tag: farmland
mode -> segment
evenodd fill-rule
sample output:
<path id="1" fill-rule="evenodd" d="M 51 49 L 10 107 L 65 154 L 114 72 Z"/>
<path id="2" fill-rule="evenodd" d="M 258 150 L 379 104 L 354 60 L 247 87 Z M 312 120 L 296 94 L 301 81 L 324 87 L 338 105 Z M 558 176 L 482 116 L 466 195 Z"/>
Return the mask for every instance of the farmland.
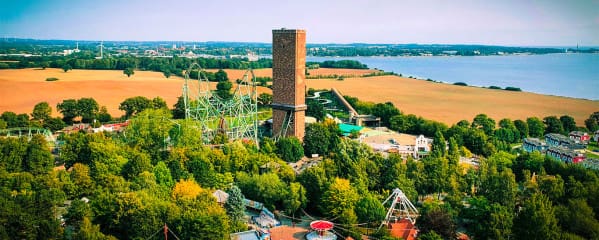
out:
<path id="1" fill-rule="evenodd" d="M 523 119 L 532 116 L 543 117 L 551 115 L 571 115 L 580 126 L 592 112 L 599 111 L 599 101 L 594 101 L 536 94 L 524 92 L 516 92 L 450 85 L 394 76 L 378 76 L 365 78 L 346 78 L 342 81 L 331 79 L 308 79 L 307 84 L 308 88 L 323 89 L 336 88 L 346 95 L 353 96 L 365 101 L 380 102 L 391 102 L 406 114 L 414 114 L 430 119 L 452 124 L 462 119 L 470 120 L 479 113 L 484 113 L 497 120 L 502 118 Z M 0 70 L 0 112 L 11 111 L 18 113 L 30 113 L 36 103 L 46 100 L 54 109 L 57 103 L 70 98 L 93 97 L 102 105 L 106 106 L 110 114 L 120 117 L 124 113 L 117 108 L 125 98 L 141 95 L 150 98 L 161 96 L 171 107 L 182 93 L 183 78 L 173 76 L 166 78 L 160 72 L 136 71 L 129 79 L 122 71 L 112 70 L 72 70 L 66 73 L 59 69 L 48 68 L 44 70 L 32 69 Z M 363 75 L 373 70 L 318 69 L 309 71 L 311 75 Z M 243 77 L 245 70 L 226 70 L 230 79 L 234 81 Z M 272 75 L 272 69 L 256 69 L 253 74 L 264 77 Z M 270 89 L 260 87 L 257 91 L 270 93 Z M 60 80 L 49 82 L 44 80 L 52 77 Z"/>

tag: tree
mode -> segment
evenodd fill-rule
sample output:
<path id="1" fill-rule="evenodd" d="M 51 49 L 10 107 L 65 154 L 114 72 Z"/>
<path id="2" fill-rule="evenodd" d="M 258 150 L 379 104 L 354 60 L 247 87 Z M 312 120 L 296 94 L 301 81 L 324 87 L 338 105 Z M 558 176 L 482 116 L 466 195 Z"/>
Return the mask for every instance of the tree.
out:
<path id="1" fill-rule="evenodd" d="M 77 110 L 79 114 L 82 118 L 82 122 L 87 123 L 89 123 L 96 118 L 97 115 L 99 110 L 99 105 L 94 98 L 82 98 L 78 100 L 77 101 Z"/>
<path id="2" fill-rule="evenodd" d="M 559 119 L 562 124 L 564 131 L 564 133 L 569 133 L 578 129 L 578 128 L 574 119 L 574 118 L 568 115 L 564 115 L 559 118 Z"/>
<path id="3" fill-rule="evenodd" d="M 39 120 L 43 122 L 47 120 L 51 117 L 52 109 L 47 102 L 41 102 L 35 105 L 31 115 L 34 120 Z"/>
<path id="4" fill-rule="evenodd" d="M 125 117 L 128 118 L 136 114 L 141 112 L 146 109 L 154 107 L 153 106 L 153 102 L 147 98 L 143 96 L 138 96 L 134 97 L 131 97 L 126 99 L 122 102 L 121 102 L 119 106 L 119 110 L 125 111 Z"/>
<path id="5" fill-rule="evenodd" d="M 584 199 L 576 198 L 578 199 L 569 199 L 565 206 L 559 206 L 556 210 L 556 216 L 559 216 L 558 220 L 560 225 L 567 231 L 574 233 L 586 239 L 599 239 L 599 222 L 594 217 L 594 213 L 592 209 Z"/>
<path id="6" fill-rule="evenodd" d="M 425 212 L 420 216 L 416 222 L 422 234 L 426 234 L 430 232 L 433 232 L 437 233 L 445 239 L 454 239 L 456 234 L 456 225 L 454 221 L 449 213 L 445 208 L 441 208 L 437 207 L 437 208 L 432 209 Z"/>
<path id="7" fill-rule="evenodd" d="M 72 66 L 68 64 L 66 64 L 62 66 L 62 68 L 65 73 L 72 69 Z"/>
<path id="8" fill-rule="evenodd" d="M 184 98 L 183 96 L 179 96 L 176 103 L 173 105 L 173 109 L 171 111 L 174 119 L 184 119 L 185 117 L 185 107 Z"/>
<path id="9" fill-rule="evenodd" d="M 514 125 L 519 132 L 521 137 L 524 138 L 528 137 L 529 135 L 529 129 L 528 125 L 526 121 L 523 121 L 518 119 L 514 121 Z"/>
<path id="10" fill-rule="evenodd" d="M 435 134 L 432 145 L 432 154 L 437 157 L 444 157 L 446 156 L 446 152 L 447 144 L 444 137 L 441 133 L 442 132 L 437 131 Z"/>
<path id="11" fill-rule="evenodd" d="M 324 193 L 323 193 L 320 205 L 320 209 L 326 216 L 331 217 L 337 217 L 341 215 L 344 211 L 349 210 L 353 211 L 355 203 L 356 203 L 359 197 L 357 193 L 350 184 L 349 180 L 344 179 L 340 178 L 335 178 L 332 183 Z"/>
<path id="12" fill-rule="evenodd" d="M 66 99 L 68 100 L 63 100 L 62 102 L 57 104 L 57 109 L 63 116 L 63 121 L 68 124 L 72 123 L 74 118 L 78 116 L 79 116 L 79 108 L 77 102 L 77 100 L 73 99 Z"/>
<path id="13" fill-rule="evenodd" d="M 325 155 L 332 151 L 337 145 L 339 143 L 339 139 L 338 135 L 339 131 L 338 125 L 332 121 L 326 121 L 322 123 L 314 123 L 307 126 L 305 131 L 306 135 L 304 137 L 304 149 L 305 153 L 309 156 L 313 154 Z"/>
<path id="14" fill-rule="evenodd" d="M 375 197 L 369 194 L 368 194 L 362 198 L 356 203 L 355 208 L 355 212 L 360 223 L 361 222 L 379 222 L 385 218 L 386 212 L 385 208 L 379 200 Z"/>
<path id="15" fill-rule="evenodd" d="M 492 135 L 493 131 L 495 128 L 495 120 L 494 120 L 490 118 L 485 114 L 478 114 L 474 119 L 471 126 L 473 128 L 478 128 L 483 130 L 486 135 Z"/>
<path id="16" fill-rule="evenodd" d="M 175 200 L 183 200 L 187 199 L 188 200 L 196 198 L 202 191 L 205 191 L 192 179 L 190 180 L 181 180 L 177 182 L 173 188 L 171 195 L 172 199 Z"/>
<path id="17" fill-rule="evenodd" d="M 99 111 L 97 115 L 97 120 L 103 123 L 109 122 L 112 120 L 112 116 L 108 113 L 106 106 L 102 106 Z"/>
<path id="18" fill-rule="evenodd" d="M 564 129 L 560 120 L 555 116 L 548 116 L 543 119 L 543 123 L 545 124 L 545 134 L 550 133 L 560 133 L 560 134 L 564 132 Z"/>
<path id="19" fill-rule="evenodd" d="M 129 77 L 134 74 L 134 72 L 133 68 L 125 68 L 123 71 L 124 74 L 128 76 L 126 77 Z"/>
<path id="20" fill-rule="evenodd" d="M 34 135 L 29 142 L 26 155 L 23 164 L 23 169 L 26 171 L 36 175 L 40 174 L 44 174 L 51 170 L 54 162 L 48 146 L 46 141 L 42 135 Z"/>
<path id="21" fill-rule="evenodd" d="M 228 81 L 229 79 L 226 72 L 222 69 L 219 69 L 215 74 L 215 79 L 217 82 Z"/>
<path id="22" fill-rule="evenodd" d="M 219 81 L 216 86 L 216 95 L 220 97 L 220 98 L 224 100 L 228 100 L 232 98 L 232 93 L 230 92 L 232 87 L 232 83 L 231 82 L 227 80 L 222 80 L 224 81 Z"/>
<path id="23" fill-rule="evenodd" d="M 599 130 L 599 111 L 591 114 L 588 119 L 585 120 L 585 125 L 589 130 L 594 132 L 595 131 Z"/>
<path id="24" fill-rule="evenodd" d="M 319 121 L 320 121 L 324 120 L 325 116 L 325 110 L 322 104 L 319 102 L 315 100 L 309 100 L 308 102 L 307 100 L 307 105 L 306 116 L 311 116 L 315 118 Z"/>
<path id="25" fill-rule="evenodd" d="M 289 184 L 289 190 L 288 194 L 283 201 L 283 204 L 287 213 L 294 215 L 298 210 L 306 207 L 307 200 L 306 189 L 299 183 L 293 182 Z"/>
<path id="26" fill-rule="evenodd" d="M 163 72 L 163 75 L 167 78 L 169 78 L 171 75 L 172 74 L 170 70 L 169 69 L 165 69 Z"/>
<path id="27" fill-rule="evenodd" d="M 224 205 L 225 211 L 226 209 L 227 214 L 233 222 L 239 222 L 243 221 L 245 206 L 244 200 L 245 198 L 241 192 L 241 190 L 236 186 L 232 186 L 227 192 L 229 195 Z"/>
<path id="28" fill-rule="evenodd" d="M 372 109 L 372 114 L 376 116 L 381 118 L 381 123 L 385 126 L 389 126 L 389 122 L 392 116 L 400 115 L 401 113 L 391 102 L 388 102 L 384 103 L 376 103 Z"/>
<path id="29" fill-rule="evenodd" d="M 526 122 L 527 122 L 529 130 L 529 136 L 532 137 L 538 138 L 543 136 L 544 132 L 544 125 L 542 121 L 539 118 L 535 117 L 529 117 L 531 118 L 527 118 Z"/>
<path id="30" fill-rule="evenodd" d="M 288 162 L 295 162 L 301 159 L 304 155 L 304 150 L 300 141 L 296 137 L 290 136 L 292 137 L 286 137 L 280 138 L 276 145 L 277 152 L 280 158 Z"/>
<path id="31" fill-rule="evenodd" d="M 514 221 L 514 234 L 523 239 L 558 239 L 560 230 L 557 224 L 557 219 L 554 213 L 554 209 L 549 199 L 541 193 L 536 193 L 522 203 L 522 209 Z"/>

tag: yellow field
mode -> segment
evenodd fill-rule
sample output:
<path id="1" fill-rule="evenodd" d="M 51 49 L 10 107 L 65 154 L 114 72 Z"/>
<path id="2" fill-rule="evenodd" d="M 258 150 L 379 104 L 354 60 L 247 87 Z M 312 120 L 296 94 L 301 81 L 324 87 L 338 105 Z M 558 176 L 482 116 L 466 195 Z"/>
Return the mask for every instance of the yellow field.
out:
<path id="1" fill-rule="evenodd" d="M 343 81 L 324 79 L 307 80 L 308 88 L 327 89 L 334 87 L 344 94 L 357 97 L 364 101 L 381 102 L 391 102 L 405 113 L 418 115 L 430 119 L 452 124 L 462 119 L 472 120 L 477 113 L 484 113 L 497 120 L 505 117 L 513 119 L 524 119 L 531 116 L 543 117 L 551 115 L 560 116 L 566 114 L 573 117 L 580 126 L 593 111 L 599 111 L 599 101 L 593 101 L 551 96 L 522 92 L 515 92 L 449 85 L 393 76 L 382 76 L 365 78 L 347 78 Z M 158 72 L 137 71 L 129 78 L 120 71 L 114 70 L 72 70 L 66 73 L 59 69 L 19 69 L 17 70 L 0 70 L 0 112 L 11 111 L 18 113 L 30 113 L 37 102 L 46 101 L 55 109 L 57 103 L 70 98 L 92 97 L 98 101 L 100 105 L 105 105 L 113 116 L 120 116 L 125 114 L 117 108 L 125 98 L 139 95 L 151 98 L 161 96 L 171 108 L 182 92 L 183 78 L 172 76 L 168 79 Z M 355 73 L 360 75 L 368 72 L 361 70 L 344 70 L 318 69 L 310 74 L 344 74 Z M 241 79 L 246 70 L 226 70 L 231 80 Z M 254 71 L 255 76 L 272 76 L 272 69 L 259 69 Z M 59 81 L 49 82 L 44 80 L 49 77 L 57 77 Z M 259 92 L 272 92 L 268 88 L 258 88 Z"/>
<path id="2" fill-rule="evenodd" d="M 465 87 L 400 77 L 396 76 L 378 76 L 380 77 L 356 78 L 347 78 L 343 81 L 324 79 L 307 80 L 307 84 L 309 88 L 322 89 L 337 88 L 342 94 L 357 97 L 362 101 L 383 102 L 391 102 L 403 112 L 407 114 L 414 114 L 425 118 L 443 122 L 450 125 L 464 119 L 471 121 L 478 113 L 485 113 L 498 122 L 501 118 L 522 119 L 533 116 L 542 117 L 553 115 L 569 115 L 576 119 L 577 125 L 584 125 L 584 120 L 592 113 L 599 110 L 599 101 L 594 101 L 536 94 L 524 92 L 514 92 L 502 90 L 496 90 L 473 87 Z"/>
<path id="3" fill-rule="evenodd" d="M 59 115 L 56 111 L 56 104 L 70 98 L 78 99 L 84 97 L 92 97 L 101 105 L 106 106 L 110 114 L 117 117 L 125 113 L 117 109 L 119 104 L 127 98 L 135 96 L 144 96 L 150 98 L 158 96 L 162 97 L 170 108 L 176 103 L 178 97 L 182 95 L 183 78 L 172 76 L 166 79 L 161 72 L 137 71 L 129 78 L 121 71 L 115 70 L 72 70 L 66 73 L 59 69 L 48 69 L 44 70 L 32 69 L 18 69 L 0 70 L 0 112 L 11 111 L 18 113 L 31 113 L 34 105 L 42 101 L 47 101 L 54 110 L 54 115 Z M 59 81 L 48 82 L 44 80 L 49 77 L 57 77 Z M 268 88 L 258 87 L 258 92 L 272 92 Z M 216 87 L 213 82 L 212 87 Z"/>

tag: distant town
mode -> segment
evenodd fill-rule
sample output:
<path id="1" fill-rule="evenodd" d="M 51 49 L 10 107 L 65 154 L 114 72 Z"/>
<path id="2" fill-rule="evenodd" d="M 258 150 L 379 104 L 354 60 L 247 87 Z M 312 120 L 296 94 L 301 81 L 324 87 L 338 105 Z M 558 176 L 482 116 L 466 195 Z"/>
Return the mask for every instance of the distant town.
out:
<path id="1" fill-rule="evenodd" d="M 190 58 L 246 58 L 250 61 L 265 57 L 270 57 L 272 53 L 271 43 L 231 42 L 200 42 L 178 41 L 88 41 L 66 40 L 45 40 L 10 38 L 0 39 L 0 57 L 8 61 L 11 57 L 66 56 L 83 51 L 96 52 L 99 57 L 104 54 L 115 56 L 127 55 L 145 57 L 172 57 L 176 56 Z M 567 53 L 599 53 L 599 48 L 590 47 L 523 47 L 480 45 L 423 44 L 368 44 L 362 43 L 340 44 L 328 43 L 326 44 L 307 44 L 306 49 L 308 56 L 329 56 L 333 57 L 366 56 L 458 56 L 532 54 Z"/>

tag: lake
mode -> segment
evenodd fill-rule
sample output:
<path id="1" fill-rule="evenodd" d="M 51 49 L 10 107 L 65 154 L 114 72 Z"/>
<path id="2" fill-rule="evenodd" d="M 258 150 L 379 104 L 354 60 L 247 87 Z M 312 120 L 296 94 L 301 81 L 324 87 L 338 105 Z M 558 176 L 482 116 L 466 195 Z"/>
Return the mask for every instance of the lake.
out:
<path id="1" fill-rule="evenodd" d="M 430 79 L 448 83 L 463 82 L 469 85 L 486 87 L 491 86 L 498 86 L 504 88 L 509 86 L 520 88 L 524 91 L 552 95 L 599 100 L 599 54 L 564 54 L 526 55 L 479 56 L 437 56 L 415 57 L 307 57 L 307 61 L 342 60 L 346 59 L 360 61 L 370 67 L 402 74 L 404 76 L 411 76 L 423 79 Z"/>

